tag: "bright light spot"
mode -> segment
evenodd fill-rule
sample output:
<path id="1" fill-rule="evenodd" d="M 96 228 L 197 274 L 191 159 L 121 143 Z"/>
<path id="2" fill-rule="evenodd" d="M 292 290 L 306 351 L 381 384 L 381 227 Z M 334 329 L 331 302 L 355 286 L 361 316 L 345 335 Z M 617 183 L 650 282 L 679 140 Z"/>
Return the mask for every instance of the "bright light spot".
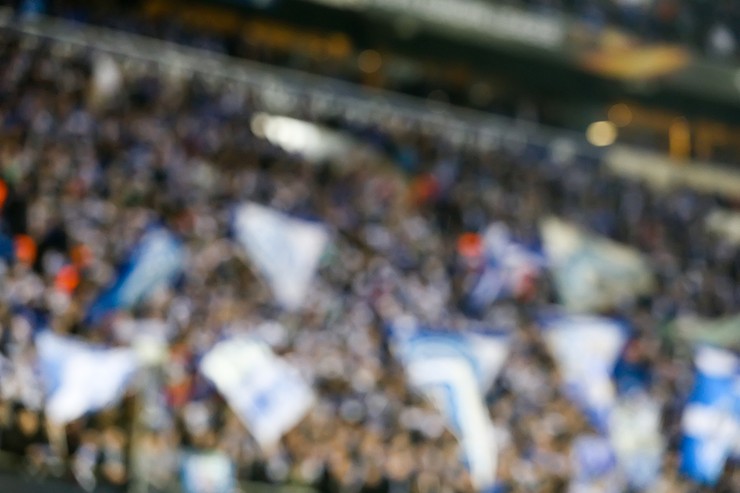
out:
<path id="1" fill-rule="evenodd" d="M 633 116 L 632 112 L 627 104 L 619 103 L 614 105 L 609 109 L 608 116 L 609 120 L 613 123 L 618 127 L 624 127 L 628 125 L 632 122 Z"/>
<path id="2" fill-rule="evenodd" d="M 382 64 L 382 57 L 377 51 L 373 50 L 366 50 L 361 52 L 358 58 L 358 65 L 361 71 L 365 73 L 370 74 L 377 72 L 381 68 Z"/>
<path id="3" fill-rule="evenodd" d="M 593 145 L 598 147 L 609 146 L 615 142 L 617 135 L 617 128 L 613 123 L 606 121 L 600 121 L 590 124 L 586 132 L 587 141 Z"/>
<path id="4" fill-rule="evenodd" d="M 297 153 L 312 161 L 316 161 L 345 153 L 356 146 L 348 138 L 338 133 L 305 121 L 291 118 L 263 113 L 257 113 L 251 119 L 251 130 L 256 137 L 266 140 L 290 153 Z"/>

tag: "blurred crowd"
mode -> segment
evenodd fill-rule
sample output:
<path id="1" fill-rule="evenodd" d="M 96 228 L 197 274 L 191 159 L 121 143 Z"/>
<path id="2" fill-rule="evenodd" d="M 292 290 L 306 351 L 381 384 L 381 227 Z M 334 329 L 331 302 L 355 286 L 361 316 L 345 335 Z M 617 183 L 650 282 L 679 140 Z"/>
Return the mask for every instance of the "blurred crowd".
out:
<path id="1" fill-rule="evenodd" d="M 512 5 L 547 14 L 564 12 L 575 16 L 595 28 L 602 28 L 609 25 L 618 26 L 652 41 L 663 42 L 681 42 L 697 48 L 708 55 L 723 58 L 737 57 L 740 38 L 740 6 L 735 0 L 488 0 L 497 3 Z"/>
<path id="2" fill-rule="evenodd" d="M 703 216 L 722 200 L 681 190 L 658 196 L 638 183 L 623 181 L 603 172 L 594 160 L 555 160 L 543 149 L 516 146 L 487 151 L 459 147 L 400 117 L 381 127 L 365 127 L 342 121 L 320 121 L 375 149 L 316 164 L 254 136 L 251 117 L 261 109 L 259 97 L 242 86 L 212 84 L 199 78 L 126 73 L 122 89 L 103 104 L 93 104 L 91 81 L 93 54 L 83 50 L 60 50 L 3 32 L 0 42 L 0 446 L 23 472 L 37 476 L 66 476 L 91 490 L 97 485 L 123 490 L 136 472 L 155 491 L 167 491 L 177 474 L 178 453 L 187 448 L 223 450 L 236 461 L 240 478 L 312 486 L 325 493 L 440 493 L 473 491 L 455 439 L 434 409 L 407 386 L 402 369 L 389 350 L 384 326 L 399 315 L 412 314 L 430 326 L 463 330 L 471 325 L 513 325 L 511 354 L 487 400 L 500 453 L 497 492 L 625 491 L 618 477 L 581 489 L 573 456 L 575 438 L 591 431 L 588 420 L 559 390 L 559 374 L 542 341 L 535 314 L 558 299 L 546 275 L 518 299 L 501 301 L 472 313 L 466 299 L 477 269 L 457 253 L 457 237 L 501 220 L 523 244 L 537 243 L 537 219 L 552 213 L 645 252 L 658 277 L 655 293 L 609 312 L 635 327 L 622 360 L 662 408 L 663 430 L 668 442 L 660 477 L 649 491 L 671 493 L 710 491 L 683 478 L 677 471 L 681 409 L 691 385 L 691 362 L 675 357 L 673 345 L 661 339 L 656 328 L 685 312 L 711 317 L 727 314 L 740 302 L 740 251 L 704 232 Z M 73 421 L 61 431 L 45 424 L 42 383 L 35 358 L 33 335 L 43 328 L 111 345 L 129 345 L 138 331 L 161 331 L 170 343 L 153 404 L 144 408 L 130 395 L 120 406 Z M 262 451 L 224 401 L 196 369 L 202 355 L 225 335 L 258 334 L 313 382 L 320 398 L 311 413 L 273 449 Z M 337 232 L 303 309 L 295 314 L 281 312 L 230 236 L 229 209 L 249 199 L 297 216 L 322 220 Z M 165 225 L 184 241 L 188 259 L 186 272 L 174 287 L 161 290 L 131 312 L 118 312 L 94 327 L 85 322 L 86 308 L 108 283 L 143 230 L 154 222 Z M 740 477 L 732 462 L 714 491 L 730 493 Z M 292 116 L 313 122 L 318 119 L 299 104 Z"/>

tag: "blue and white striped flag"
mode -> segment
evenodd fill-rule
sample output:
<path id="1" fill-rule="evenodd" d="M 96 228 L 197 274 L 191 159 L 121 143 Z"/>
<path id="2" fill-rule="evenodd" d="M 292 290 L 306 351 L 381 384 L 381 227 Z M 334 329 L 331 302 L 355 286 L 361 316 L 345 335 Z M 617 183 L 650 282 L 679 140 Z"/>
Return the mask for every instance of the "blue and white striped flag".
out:
<path id="1" fill-rule="evenodd" d="M 484 401 L 484 395 L 498 374 L 508 354 L 508 341 L 505 336 L 481 333 L 457 333 L 419 329 L 398 325 L 392 327 L 392 337 L 397 355 L 404 365 L 410 383 L 419 390 L 435 404 L 459 438 L 474 485 L 480 492 L 492 488 L 495 482 L 496 458 L 496 445 L 492 439 L 491 424 Z"/>
<path id="2" fill-rule="evenodd" d="M 313 391 L 296 369 L 283 360 L 275 356 L 266 344 L 260 341 L 244 338 L 236 338 L 220 342 L 205 355 L 200 365 L 201 372 L 213 382 L 237 415 L 246 425 L 261 447 L 269 448 L 276 444 L 284 433 L 288 431 L 300 421 L 313 405 L 315 398 Z"/>
<path id="3" fill-rule="evenodd" d="M 45 330 L 37 336 L 35 342 L 42 374 L 45 383 L 47 396 L 46 411 L 51 420 L 58 423 L 66 423 L 76 419 L 89 412 L 96 411 L 115 404 L 123 395 L 139 364 L 135 352 L 128 348 L 120 348 L 106 349 L 67 337 L 63 337 Z"/>
<path id="4" fill-rule="evenodd" d="M 469 298 L 474 307 L 481 308 L 499 299 L 518 295 L 525 289 L 528 280 L 538 275 L 546 263 L 545 258 L 543 254 L 516 241 L 512 237 L 507 227 L 502 223 L 495 223 L 488 227 L 483 238 L 484 246 L 485 266 L 480 276 L 470 291 Z"/>
<path id="5" fill-rule="evenodd" d="M 89 320 L 94 323 L 109 312 L 121 308 L 130 308 L 160 287 L 173 283 L 182 272 L 185 260 L 184 248 L 172 233 L 163 228 L 159 227 L 150 230 L 143 235 L 126 262 L 121 268 L 115 281 L 93 304 L 88 313 Z"/>
<path id="6" fill-rule="evenodd" d="M 615 387 L 611 376 L 617 361 L 627 340 L 627 328 L 617 321 L 602 317 L 582 315 L 557 315 L 544 318 L 542 322 L 546 344 L 561 370 L 564 382 L 564 392 L 584 410 L 595 425 L 602 431 L 607 431 L 609 415 L 615 403 Z"/>
<path id="7" fill-rule="evenodd" d="M 706 346 L 698 348 L 695 358 L 696 373 L 693 391 L 683 414 L 682 426 L 684 435 L 682 446 L 682 457 L 681 468 L 683 472 L 698 482 L 710 485 L 715 484 L 721 476 L 725 463 L 740 442 L 740 357 L 730 351 Z"/>

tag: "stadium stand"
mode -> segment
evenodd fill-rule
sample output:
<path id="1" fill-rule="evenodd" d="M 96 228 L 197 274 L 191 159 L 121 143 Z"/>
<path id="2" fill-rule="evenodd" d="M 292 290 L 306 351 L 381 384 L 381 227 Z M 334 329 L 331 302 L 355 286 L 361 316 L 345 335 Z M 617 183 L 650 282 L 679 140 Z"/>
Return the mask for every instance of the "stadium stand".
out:
<path id="1" fill-rule="evenodd" d="M 0 449 L 11 455 L 10 464 L 29 478 L 49 478 L 90 491 L 177 491 L 182 450 L 221 450 L 234 462 L 240 480 L 312 488 L 323 493 L 467 492 L 476 489 L 460 456 L 462 446 L 431 403 L 414 391 L 394 353 L 386 328 L 404 314 L 427 326 L 463 332 L 478 326 L 509 328 L 510 349 L 500 376 L 484 398 L 499 456 L 494 492 L 629 491 L 732 493 L 740 479 L 736 456 L 727 459 L 717 479 L 706 485 L 681 469 L 683 413 L 695 375 L 688 350 L 665 328 L 689 315 L 713 320 L 731 316 L 740 302 L 740 250 L 724 233 L 707 231 L 707 219 L 717 209 L 732 214 L 737 208 L 736 194 L 699 178 L 661 187 L 611 170 L 609 153 L 590 146 L 583 137 L 461 110 L 455 111 L 344 84 L 104 30 L 54 22 L 16 25 L 6 19 L 0 38 L 0 399 Z M 543 272 L 514 294 L 471 304 L 471 289 L 485 268 L 464 247 L 465 234 L 483 235 L 490 224 L 504 224 L 516 242 L 534 250 L 544 247 L 538 223 L 554 215 L 590 233 L 628 246 L 644 258 L 655 276 L 652 291 L 610 302 L 594 314 L 619 320 L 631 328 L 613 378 L 620 396 L 636 392 L 659 404 L 661 448 L 657 472 L 646 487 L 631 485 L 621 469 L 586 470 L 576 452 L 597 427 L 563 388 L 564 374 L 547 343 L 539 314 L 561 299 L 556 273 Z M 147 399 L 129 389 L 120 404 L 73 419 L 60 430 L 47 425 L 45 388 L 49 386 L 38 366 L 35 337 L 44 330 L 111 347 L 128 347 L 143 323 L 164 334 L 167 356 L 152 381 L 161 382 Z M 312 381 L 318 399 L 306 416 L 271 449 L 261 447 L 213 384 L 199 372 L 199 364 L 216 342 L 237 335 L 259 337 Z M 294 217 L 324 223 L 334 235 L 301 312 L 282 310 L 262 275 L 245 259 L 232 223 L 233 208 L 248 200 Z M 136 305 L 90 321 L 89 309 L 117 276 L 139 240 L 153 223 L 167 229 L 182 243 L 186 260 L 181 277 Z M 565 7 L 599 17 L 597 2 L 562 2 Z M 514 2 L 538 9 L 560 7 L 561 2 Z M 310 144 L 324 141 L 339 143 L 312 154 Z M 635 10 L 618 10 L 608 18 L 617 21 Z M 155 50 L 165 47 L 169 57 L 158 57 Z M 656 2 L 693 6 L 696 2 Z"/>

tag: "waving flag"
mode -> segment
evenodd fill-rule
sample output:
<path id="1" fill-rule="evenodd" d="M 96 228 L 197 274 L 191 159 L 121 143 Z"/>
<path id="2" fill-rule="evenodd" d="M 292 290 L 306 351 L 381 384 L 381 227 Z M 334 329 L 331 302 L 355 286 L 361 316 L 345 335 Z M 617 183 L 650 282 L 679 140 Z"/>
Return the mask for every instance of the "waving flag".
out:
<path id="1" fill-rule="evenodd" d="M 635 250 L 607 239 L 585 233 L 576 227 L 559 219 L 551 218 L 543 222 L 541 228 L 545 250 L 562 303 L 573 311 L 586 312 L 608 308 L 650 291 L 653 284 L 649 266 L 644 258 Z"/>
<path id="2" fill-rule="evenodd" d="M 562 372 L 566 394 L 582 407 L 597 427 L 603 431 L 607 429 L 608 418 L 615 401 L 615 387 L 610 376 L 627 339 L 627 328 L 615 321 L 607 318 L 582 315 L 557 315 L 548 317 L 543 320 L 544 338 L 549 349 Z"/>
<path id="3" fill-rule="evenodd" d="M 70 338 L 57 335 L 46 330 L 36 337 L 36 344 L 42 375 L 46 385 L 47 400 L 46 407 L 47 414 L 54 422 L 65 423 L 74 420 L 89 412 L 98 410 L 115 404 L 123 395 L 138 366 L 137 358 L 133 350 L 126 348 L 105 349 Z"/>
<path id="4" fill-rule="evenodd" d="M 312 406 L 315 398 L 313 392 L 295 368 L 273 354 L 267 345 L 256 340 L 236 338 L 218 343 L 203 359 L 200 366 L 201 372 L 213 382 L 262 447 L 269 448 L 279 441 L 282 435 L 298 423 Z"/>
<path id="5" fill-rule="evenodd" d="M 485 267 L 480 277 L 474 285 L 470 293 L 470 299 L 474 306 L 481 307 L 502 298 L 522 295 L 526 290 L 530 281 L 537 276 L 545 264 L 544 256 L 538 252 L 518 242 L 514 241 L 507 227 L 502 223 L 494 223 L 486 231 L 483 241 L 484 245 Z"/>
<path id="6" fill-rule="evenodd" d="M 459 438 L 472 479 L 477 489 L 482 491 L 492 487 L 495 480 L 496 458 L 495 446 L 491 437 L 491 424 L 483 399 L 484 395 L 498 374 L 508 354 L 508 344 L 506 338 L 500 335 L 477 333 L 453 333 L 427 330 L 405 329 L 400 325 L 393 327 L 392 334 L 398 356 L 405 367 L 409 381 L 435 404 Z"/>
<path id="7" fill-rule="evenodd" d="M 238 207 L 234 220 L 234 231 L 236 237 L 267 281 L 275 297 L 282 306 L 289 310 L 296 310 L 303 304 L 319 262 L 330 238 L 325 227 L 320 224 L 293 218 L 275 210 L 251 203 Z"/>
<path id="8" fill-rule="evenodd" d="M 91 308 L 88 315 L 89 319 L 94 322 L 110 311 L 122 308 L 130 308 L 160 287 L 168 285 L 175 281 L 182 271 L 185 257 L 183 247 L 173 234 L 163 228 L 156 228 L 147 232 L 140 240 L 127 261 L 121 269 L 115 282 L 96 301 Z"/>
<path id="9" fill-rule="evenodd" d="M 705 346 L 699 348 L 695 356 L 696 374 L 693 391 L 683 414 L 682 426 L 684 434 L 682 446 L 682 459 L 681 468 L 683 472 L 698 482 L 713 485 L 719 480 L 726 461 L 740 441 L 740 357 L 729 351 Z"/>

